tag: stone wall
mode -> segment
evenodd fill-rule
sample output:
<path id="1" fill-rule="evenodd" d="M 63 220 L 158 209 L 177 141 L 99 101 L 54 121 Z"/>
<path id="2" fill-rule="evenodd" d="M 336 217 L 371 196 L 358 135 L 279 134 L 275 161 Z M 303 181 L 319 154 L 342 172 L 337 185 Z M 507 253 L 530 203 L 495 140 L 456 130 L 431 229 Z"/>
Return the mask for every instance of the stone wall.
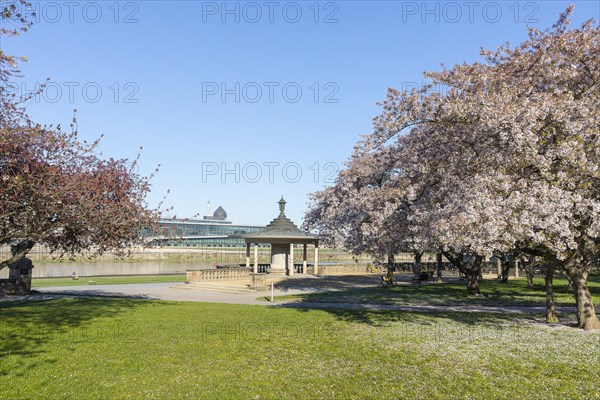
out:
<path id="1" fill-rule="evenodd" d="M 31 274 L 33 267 L 32 261 L 28 258 L 24 257 L 8 265 L 9 276 L 8 279 L 0 279 L 0 295 L 18 295 L 29 294 L 31 290 Z"/>
<path id="2" fill-rule="evenodd" d="M 22 282 L 14 279 L 0 279 L 0 295 L 22 295 L 29 294 L 30 290 L 30 287 Z"/>
<path id="3" fill-rule="evenodd" d="M 356 263 L 350 263 L 346 264 L 331 264 L 319 265 L 318 270 L 319 275 L 350 275 L 361 274 L 365 273 L 366 266 L 364 264 Z M 308 267 L 308 273 L 313 273 L 313 266 Z"/>
<path id="4" fill-rule="evenodd" d="M 133 262 L 119 262 L 100 261 L 96 262 L 86 262 L 42 263 L 37 263 L 32 273 L 32 278 L 50 278 L 71 277 L 73 272 L 82 277 L 104 276 L 111 275 L 159 275 L 182 274 L 188 269 L 194 269 L 211 266 L 196 262 L 163 262 L 155 261 Z M 8 278 L 8 269 L 6 268 L 0 271 L 0 279 L 4 278 Z"/>

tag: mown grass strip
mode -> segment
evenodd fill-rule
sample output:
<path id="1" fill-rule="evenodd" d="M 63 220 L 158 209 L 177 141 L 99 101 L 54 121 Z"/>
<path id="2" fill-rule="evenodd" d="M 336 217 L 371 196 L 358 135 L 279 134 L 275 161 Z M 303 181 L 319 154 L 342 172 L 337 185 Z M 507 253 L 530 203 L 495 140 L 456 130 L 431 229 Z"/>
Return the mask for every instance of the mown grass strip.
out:
<path id="1" fill-rule="evenodd" d="M 42 287 L 73 286 L 89 285 L 91 280 L 97 285 L 133 284 L 154 283 L 162 283 L 175 282 L 179 283 L 184 282 L 186 278 L 185 274 L 179 274 L 175 275 L 152 275 L 130 276 L 108 276 L 80 277 L 79 279 L 65 278 L 34 278 L 32 281 L 32 288 Z"/>

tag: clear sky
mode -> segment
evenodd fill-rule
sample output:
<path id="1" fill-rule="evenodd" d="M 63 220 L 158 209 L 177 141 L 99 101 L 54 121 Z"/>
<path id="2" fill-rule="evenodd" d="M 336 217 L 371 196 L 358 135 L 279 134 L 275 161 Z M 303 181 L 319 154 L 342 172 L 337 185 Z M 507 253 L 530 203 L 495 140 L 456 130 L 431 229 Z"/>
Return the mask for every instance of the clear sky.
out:
<path id="1" fill-rule="evenodd" d="M 175 207 L 171 214 L 181 218 L 205 213 L 208 198 L 214 209 L 221 204 L 235 222 L 266 225 L 277 213 L 277 202 L 282 195 L 288 200 L 287 214 L 300 226 L 309 194 L 331 183 L 361 135 L 371 132 L 371 119 L 379 113 L 376 103 L 384 98 L 388 86 L 400 89 L 425 83 L 422 71 L 479 60 L 479 47 L 494 48 L 506 42 L 517 44 L 527 37 L 526 25 L 541 29 L 551 26 L 570 2 L 558 1 L 256 1 L 32 1 L 36 22 L 31 31 L 0 43 L 6 54 L 27 56 L 29 61 L 21 66 L 24 76 L 10 89 L 23 94 L 50 77 L 47 91 L 29 104 L 30 114 L 39 122 L 68 125 L 76 108 L 82 138 L 93 139 L 104 133 L 101 149 L 106 157 L 133 158 L 142 145 L 141 171 L 148 174 L 160 163 L 160 171 L 153 182 L 149 203 L 155 206 L 170 188 L 166 204 Z M 574 25 L 591 17 L 600 20 L 600 1 L 575 1 Z"/>

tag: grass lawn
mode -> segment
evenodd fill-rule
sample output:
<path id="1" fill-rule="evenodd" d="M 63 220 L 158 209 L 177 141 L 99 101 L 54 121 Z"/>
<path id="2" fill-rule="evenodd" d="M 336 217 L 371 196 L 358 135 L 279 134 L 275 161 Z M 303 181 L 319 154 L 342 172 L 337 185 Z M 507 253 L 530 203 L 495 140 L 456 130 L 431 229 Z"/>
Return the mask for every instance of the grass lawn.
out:
<path id="1" fill-rule="evenodd" d="M 534 278 L 534 288 L 527 288 L 526 278 L 510 279 L 506 284 L 494 279 L 487 279 L 481 282 L 481 297 L 469 296 L 466 291 L 466 281 L 453 280 L 442 284 L 412 285 L 401 285 L 394 287 L 382 287 L 374 282 L 373 287 L 336 291 L 279 296 L 274 300 L 299 300 L 321 302 L 369 303 L 378 304 L 407 305 L 467 305 L 490 306 L 545 306 L 545 287 L 543 278 Z M 575 301 L 573 293 L 568 291 L 568 281 L 563 278 L 554 278 L 554 297 L 557 306 L 575 306 Z M 588 282 L 593 301 L 596 306 L 600 306 L 600 274 L 590 275 Z"/>
<path id="2" fill-rule="evenodd" d="M 547 326 L 534 317 L 495 314 L 421 313 L 335 310 L 304 310 L 255 306 L 117 299 L 78 298 L 20 303 L 0 302 L 0 363 L 1 399 L 319 399 L 445 399 L 449 398 L 494 399 L 600 399 L 600 337 L 598 333 L 559 326 Z"/>
<path id="3" fill-rule="evenodd" d="M 73 280 L 72 278 L 32 278 L 32 287 L 73 286 L 88 285 L 90 280 L 95 281 L 97 285 L 131 284 L 148 283 L 185 282 L 186 276 L 185 274 L 179 274 L 175 275 L 152 275 L 130 276 L 109 276 L 87 277 L 81 277 L 77 280 Z"/>

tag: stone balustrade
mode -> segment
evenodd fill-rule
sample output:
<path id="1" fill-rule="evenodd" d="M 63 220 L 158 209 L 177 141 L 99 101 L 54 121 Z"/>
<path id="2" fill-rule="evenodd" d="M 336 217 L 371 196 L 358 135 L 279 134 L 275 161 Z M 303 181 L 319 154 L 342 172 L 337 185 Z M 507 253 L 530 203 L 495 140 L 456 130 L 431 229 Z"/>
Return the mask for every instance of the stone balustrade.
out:
<path id="1" fill-rule="evenodd" d="M 229 280 L 249 278 L 252 276 L 252 265 L 249 270 L 245 267 L 235 268 L 225 268 L 190 270 L 186 271 L 187 277 L 186 282 L 195 282 L 217 280 Z M 339 264 L 327 264 L 321 265 L 319 273 L 322 275 L 336 275 L 361 274 L 365 272 L 365 265 L 352 263 L 343 263 Z M 258 264 L 258 272 L 263 273 L 268 272 L 268 268 L 271 264 Z M 303 273 L 303 264 L 294 264 L 295 273 Z M 306 272 L 309 274 L 314 274 L 314 266 L 308 263 Z"/>
<path id="2" fill-rule="evenodd" d="M 186 282 L 195 282 L 211 280 L 227 280 L 242 279 L 250 277 L 251 270 L 244 268 L 220 268 L 216 269 L 188 270 L 186 272 Z"/>

